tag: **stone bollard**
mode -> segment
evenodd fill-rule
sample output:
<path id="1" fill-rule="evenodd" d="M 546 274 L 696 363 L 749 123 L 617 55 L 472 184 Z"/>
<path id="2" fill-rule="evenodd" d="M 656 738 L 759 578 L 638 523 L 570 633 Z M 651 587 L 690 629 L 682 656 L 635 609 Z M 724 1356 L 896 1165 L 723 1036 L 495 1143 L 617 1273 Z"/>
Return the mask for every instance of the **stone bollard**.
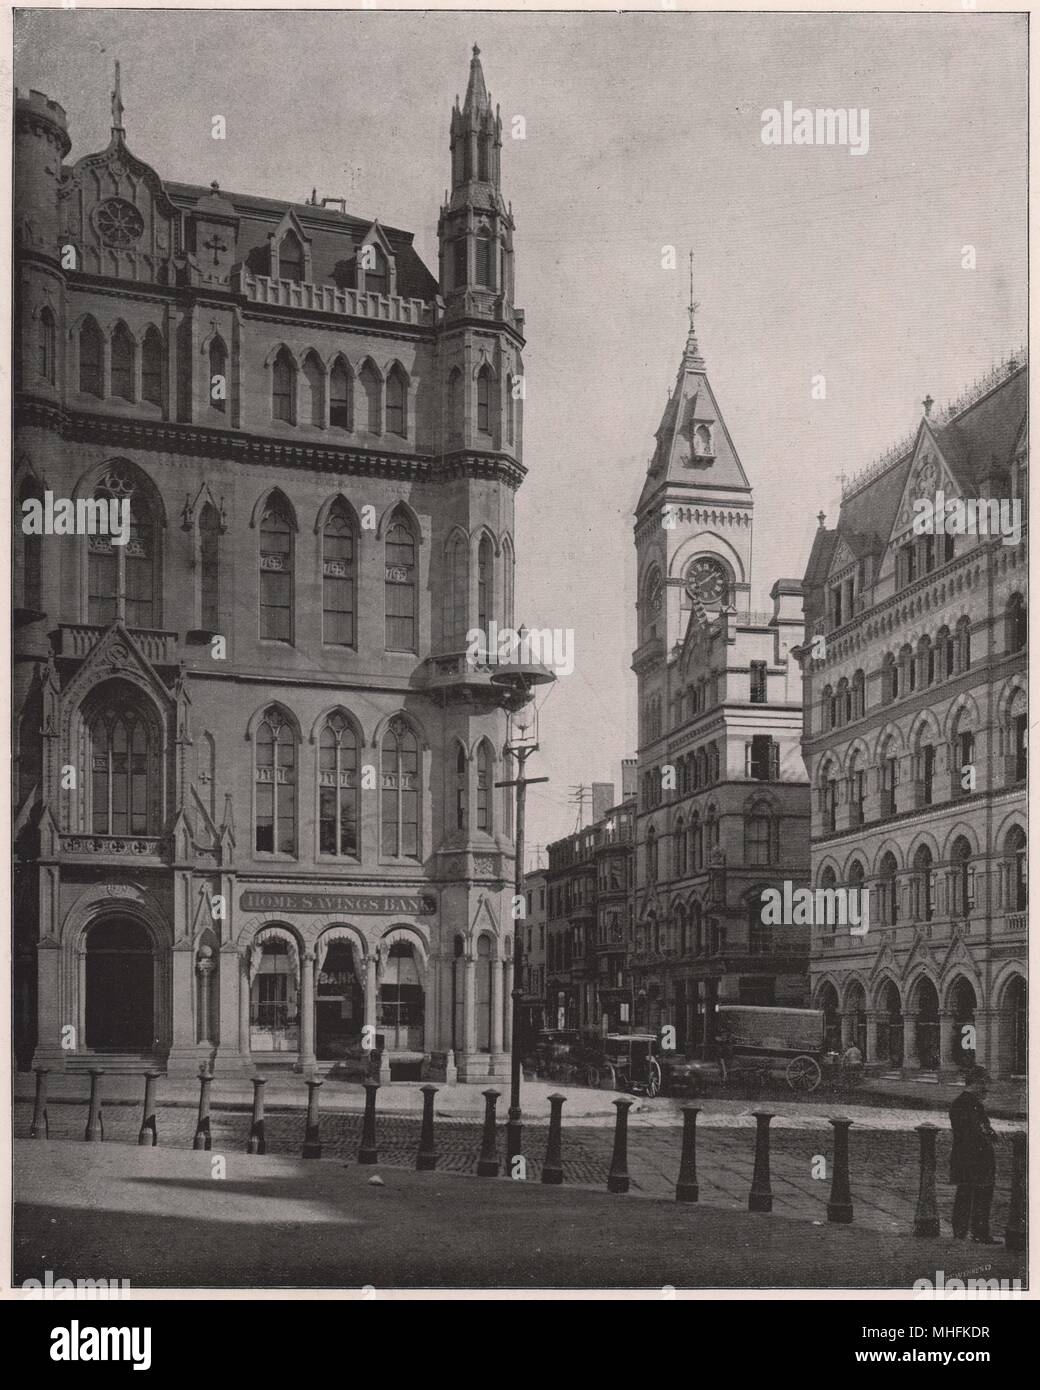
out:
<path id="1" fill-rule="evenodd" d="M 378 1161 L 378 1153 L 376 1141 L 376 1095 L 379 1089 L 379 1083 L 368 1079 L 364 1084 L 366 1095 L 362 1134 L 357 1156 L 358 1165 L 372 1165 Z"/>
<path id="2" fill-rule="evenodd" d="M 199 1076 L 200 1082 L 200 1095 L 196 1129 L 193 1139 L 192 1149 L 199 1151 L 210 1151 L 212 1146 L 210 1127 L 210 1090 L 213 1077 L 204 1063 L 200 1068 Z"/>
<path id="3" fill-rule="evenodd" d="M 629 1192 L 629 1177 L 627 1167 L 627 1128 L 628 1114 L 633 1102 L 627 1099 L 620 1099 L 613 1102 L 617 1112 L 614 1142 L 611 1164 L 607 1180 L 607 1192 L 621 1194 Z"/>
<path id="4" fill-rule="evenodd" d="M 264 1088 L 267 1078 L 255 1077 L 253 1081 L 253 1107 L 251 1123 L 247 1147 L 247 1153 L 253 1155 L 264 1155 L 266 1151 L 265 1120 L 264 1115 Z"/>
<path id="5" fill-rule="evenodd" d="M 156 1071 L 148 1071 L 145 1075 L 145 1091 L 142 1122 L 137 1141 L 139 1146 L 158 1146 L 156 1111 L 156 1086 L 160 1073 Z"/>
<path id="6" fill-rule="evenodd" d="M 1005 1233 L 1005 1248 L 1012 1251 L 1019 1252 L 1026 1250 L 1027 1214 L 1026 1181 L 1027 1163 L 1027 1135 L 1023 1132 L 1012 1134 L 1012 1174 L 1009 1207 Z"/>
<path id="7" fill-rule="evenodd" d="M 834 1150 L 831 1194 L 827 1206 L 827 1222 L 848 1224 L 854 1220 L 849 1177 L 849 1129 L 854 1122 L 843 1117 L 829 1120 L 834 1129 Z"/>
<path id="8" fill-rule="evenodd" d="M 416 1160 L 416 1170 L 421 1171 L 433 1171 L 436 1167 L 438 1156 L 434 1143 L 434 1097 L 439 1089 L 431 1084 L 425 1084 L 419 1088 L 423 1094 L 423 1111 L 419 1143 Z"/>
<path id="9" fill-rule="evenodd" d="M 496 1104 L 500 1094 L 497 1090 L 489 1089 L 483 1092 L 485 1100 L 485 1114 L 481 1149 L 477 1167 L 477 1176 L 493 1177 L 498 1175 L 500 1167 L 497 1151 L 496 1116 Z"/>
<path id="10" fill-rule="evenodd" d="M 681 1108 L 683 1112 L 683 1130 L 680 1169 L 676 1190 L 676 1202 L 699 1202 L 699 1188 L 696 1172 L 696 1121 L 699 1110 L 697 1106 L 685 1105 Z"/>
<path id="11" fill-rule="evenodd" d="M 308 1092 L 308 1101 L 302 1157 L 306 1159 L 319 1159 L 322 1155 L 322 1146 L 320 1136 L 319 1105 L 320 1088 L 323 1084 L 322 1078 L 311 1078 L 307 1080 Z"/>
<path id="12" fill-rule="evenodd" d="M 920 1136 L 920 1173 L 919 1192 L 915 1214 L 913 1233 L 915 1237 L 936 1237 L 941 1233 L 936 1196 L 936 1145 L 937 1127 L 927 1122 L 915 1127 Z"/>
<path id="13" fill-rule="evenodd" d="M 767 1112 L 753 1112 L 757 1124 L 753 1177 L 748 1202 L 748 1210 L 752 1212 L 768 1213 L 772 1211 L 772 1198 L 770 1178 L 770 1140 L 769 1125 L 773 1115 Z"/>
<path id="14" fill-rule="evenodd" d="M 49 1121 L 47 1109 L 47 1095 L 49 1068 L 40 1067 L 35 1069 L 36 1079 L 36 1085 L 34 1111 L 29 1133 L 30 1139 L 49 1139 Z"/>
<path id="15" fill-rule="evenodd" d="M 562 1158 L 562 1106 L 567 1098 L 560 1094 L 554 1093 L 548 1096 L 550 1107 L 550 1119 L 545 1160 L 542 1167 L 541 1182 L 548 1185 L 561 1185 L 563 1181 Z"/>
<path id="16" fill-rule="evenodd" d="M 91 1087 L 88 1118 L 84 1136 L 85 1142 L 102 1142 L 104 1137 L 103 1130 L 103 1120 L 101 1110 L 101 1078 L 103 1073 L 96 1069 L 90 1069 Z"/>

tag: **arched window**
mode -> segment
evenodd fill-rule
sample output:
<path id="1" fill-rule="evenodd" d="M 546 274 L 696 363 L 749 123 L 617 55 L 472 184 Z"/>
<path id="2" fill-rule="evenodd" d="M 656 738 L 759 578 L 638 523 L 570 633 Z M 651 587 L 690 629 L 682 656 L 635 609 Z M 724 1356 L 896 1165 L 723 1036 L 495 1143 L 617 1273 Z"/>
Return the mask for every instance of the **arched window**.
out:
<path id="1" fill-rule="evenodd" d="M 464 235 L 452 242 L 453 254 L 453 287 L 457 289 L 465 286 L 468 278 L 468 238 Z"/>
<path id="2" fill-rule="evenodd" d="M 458 746 L 456 753 L 455 784 L 456 816 L 457 829 L 461 831 L 465 830 L 467 825 L 468 789 L 468 762 L 465 751 L 462 747 Z"/>
<path id="3" fill-rule="evenodd" d="M 959 673 L 969 670 L 971 666 L 971 619 L 965 615 L 958 622 L 956 626 L 957 660 L 957 669 Z"/>
<path id="4" fill-rule="evenodd" d="M 309 352 L 304 359 L 303 372 L 306 394 L 303 413 L 304 421 L 314 427 L 324 427 L 325 372 L 323 364 L 314 352 Z"/>
<path id="5" fill-rule="evenodd" d="M 821 697 L 821 732 L 829 732 L 834 726 L 834 694 L 832 686 L 828 684 L 824 687 Z"/>
<path id="6" fill-rule="evenodd" d="M 296 367 L 287 349 L 281 348 L 277 354 L 273 364 L 272 381 L 272 418 L 292 424 L 296 419 Z"/>
<path id="7" fill-rule="evenodd" d="M 767 803 L 756 803 L 745 820 L 744 834 L 745 850 L 745 862 L 751 865 L 766 865 L 776 862 L 778 846 L 777 823 Z"/>
<path id="8" fill-rule="evenodd" d="M 219 631 L 219 554 L 220 520 L 216 508 L 208 501 L 203 507 L 199 515 L 200 608 L 201 627 L 208 632 L 214 633 Z"/>
<path id="9" fill-rule="evenodd" d="M 293 641 L 294 530 L 288 506 L 278 494 L 268 500 L 260 523 L 259 592 L 260 638 L 291 643 Z"/>
<path id="10" fill-rule="evenodd" d="M 936 904 L 936 877 L 933 867 L 933 857 L 927 845 L 922 844 L 915 853 L 913 861 L 914 877 L 912 881 L 912 915 L 916 920 L 930 922 L 934 915 Z"/>
<path id="11" fill-rule="evenodd" d="M 416 573 L 416 546 L 412 528 L 403 512 L 399 511 L 394 514 L 387 531 L 385 547 L 385 638 L 387 651 L 417 652 Z"/>
<path id="12" fill-rule="evenodd" d="M 158 626 L 159 595 L 158 522 L 149 494 L 126 464 L 114 463 L 100 480 L 94 492 L 94 498 L 129 503 L 129 535 L 125 544 L 114 546 L 111 534 L 96 533 L 88 536 L 88 612 L 90 623 L 107 624 L 119 617 L 133 628 L 153 628 Z"/>
<path id="13" fill-rule="evenodd" d="M 923 733 L 918 742 L 915 763 L 916 784 L 915 789 L 915 802 L 918 807 L 933 805 L 934 791 L 935 747 L 926 741 Z"/>
<path id="14" fill-rule="evenodd" d="M 469 545 L 465 537 L 457 535 L 449 542 L 445 559 L 444 607 L 443 621 L 445 650 L 450 651 L 461 651 L 466 645 L 466 633 L 468 629 L 468 575 Z"/>
<path id="15" fill-rule="evenodd" d="M 953 867 L 952 877 L 953 901 L 951 905 L 953 914 L 968 917 L 975 907 L 975 872 L 971 862 L 972 854 L 970 843 L 964 836 L 958 836 L 952 847 L 951 856 Z"/>
<path id="16" fill-rule="evenodd" d="M 1015 592 L 1009 598 L 1006 609 L 1005 622 L 1005 643 L 1007 652 L 1016 652 L 1024 649 L 1028 639 L 1028 626 L 1026 605 L 1021 593 Z"/>
<path id="17" fill-rule="evenodd" d="M 129 401 L 135 400 L 135 362 L 136 350 L 134 341 L 126 326 L 119 322 L 113 331 L 111 338 L 111 395 Z"/>
<path id="18" fill-rule="evenodd" d="M 383 735 L 381 753 L 381 853 L 384 857 L 420 859 L 419 812 L 421 784 L 418 739 L 406 721 L 398 717 L 393 720 Z"/>
<path id="19" fill-rule="evenodd" d="M 279 248 L 279 274 L 281 279 L 301 284 L 304 279 L 305 260 L 303 246 L 294 232 L 290 230 L 282 238 Z"/>
<path id="20" fill-rule="evenodd" d="M 292 726 L 275 706 L 264 712 L 258 728 L 255 741 L 255 848 L 257 852 L 294 855 L 296 851 L 296 827 L 297 813 L 296 790 L 296 739 Z"/>
<path id="21" fill-rule="evenodd" d="M 955 675 L 956 665 L 956 647 L 948 627 L 944 625 L 940 629 L 936 638 L 936 663 L 937 675 L 939 679 L 947 679 Z"/>
<path id="22" fill-rule="evenodd" d="M 694 438 L 694 451 L 697 456 L 704 457 L 709 457 L 713 454 L 711 432 L 707 424 L 701 424 L 696 427 Z"/>
<path id="23" fill-rule="evenodd" d="M 40 310 L 38 329 L 38 353 L 37 364 L 39 377 L 46 383 L 54 385 L 56 378 L 56 330 L 54 316 L 49 307 L 45 306 Z"/>
<path id="24" fill-rule="evenodd" d="M 677 943 L 677 954 L 681 957 L 685 957 L 689 951 L 689 941 L 686 912 L 683 904 L 678 904 L 675 911 L 675 916 Z"/>
<path id="25" fill-rule="evenodd" d="M 514 558 L 511 544 L 508 538 L 502 544 L 503 594 L 503 610 L 502 620 L 505 625 L 512 625 L 514 613 Z"/>
<path id="26" fill-rule="evenodd" d="M 773 946 L 773 925 L 764 923 L 762 912 L 762 898 L 760 893 L 756 893 L 747 901 L 748 923 L 748 950 L 750 955 L 763 955 L 771 953 Z"/>
<path id="27" fill-rule="evenodd" d="M 675 877 L 683 877 L 687 874 L 688 868 L 687 858 L 688 846 L 685 830 L 685 821 L 680 813 L 675 823 L 673 834 L 673 844 L 674 848 L 673 861 L 673 872 Z"/>
<path id="28" fill-rule="evenodd" d="M 829 763 L 824 771 L 820 791 L 820 802 L 822 818 L 822 828 L 825 833 L 835 832 L 836 826 L 836 816 L 838 796 L 838 770 L 835 764 Z"/>
<path id="29" fill-rule="evenodd" d="M 481 539 L 478 549 L 478 627 L 487 634 L 493 613 L 494 585 L 493 550 L 492 544 L 488 536 L 484 535 Z"/>
<path id="30" fill-rule="evenodd" d="M 103 356 L 104 348 L 102 334 L 95 320 L 88 316 L 81 326 L 79 336 L 79 391 L 100 398 L 104 395 L 103 372 Z"/>
<path id="31" fill-rule="evenodd" d="M 378 372 L 371 361 L 366 361 L 359 375 L 359 380 L 364 396 L 366 411 L 366 429 L 370 434 L 382 434 L 382 382 Z"/>
<path id="32" fill-rule="evenodd" d="M 851 712 L 851 703 L 848 679 L 844 677 L 838 683 L 836 694 L 836 723 L 838 727 L 842 727 L 848 722 Z"/>
<path id="33" fill-rule="evenodd" d="M 926 688 L 933 684 L 935 677 L 935 654 L 930 639 L 927 635 L 923 635 L 919 640 L 916 653 L 917 667 L 917 683 L 919 688 Z"/>
<path id="34" fill-rule="evenodd" d="M 497 242 L 487 229 L 479 229 L 476 239 L 476 283 L 481 286 L 493 289 L 497 287 Z"/>
<path id="35" fill-rule="evenodd" d="M 477 176 L 480 181 L 486 182 L 490 180 L 491 152 L 491 137 L 483 135 L 478 137 L 478 171 Z"/>
<path id="36" fill-rule="evenodd" d="M 894 855 L 890 852 L 886 852 L 879 865 L 879 902 L 881 922 L 885 925 L 890 926 L 897 925 L 899 918 L 899 900 L 897 870 L 897 865 Z"/>
<path id="37" fill-rule="evenodd" d="M 703 828 L 700 821 L 699 814 L 695 812 L 692 819 L 690 832 L 691 842 L 692 872 L 696 874 L 702 872 L 704 863 Z"/>
<path id="38" fill-rule="evenodd" d="M 700 787 L 705 787 L 708 783 L 707 770 L 707 756 L 705 747 L 698 748 L 694 755 L 694 776 L 695 786 Z"/>
<path id="39" fill-rule="evenodd" d="M 656 833 L 652 824 L 648 828 L 646 836 L 646 850 L 647 882 L 656 882 L 658 873 Z"/>
<path id="40" fill-rule="evenodd" d="M 321 732 L 319 748 L 319 853 L 359 858 L 359 796 L 358 742 L 354 729 L 344 715 L 337 711 L 328 718 Z"/>
<path id="41" fill-rule="evenodd" d="M 226 414 L 227 404 L 227 370 L 228 352 L 225 344 L 218 334 L 211 341 L 209 347 L 209 382 L 208 393 L 210 408 Z"/>
<path id="42" fill-rule="evenodd" d="M 161 408 L 163 402 L 164 353 L 162 336 L 154 326 L 149 326 L 144 337 L 142 352 L 142 365 L 141 394 L 143 400 Z"/>
<path id="43" fill-rule="evenodd" d="M 837 876 L 832 866 L 828 865 L 821 872 L 818 885 L 819 889 L 825 894 L 833 894 L 837 884 Z M 826 905 L 823 910 L 827 915 L 822 917 L 816 924 L 821 933 L 825 925 L 829 928 L 830 934 L 835 936 L 837 925 L 837 915 L 827 912 Z M 825 899 L 825 904 L 831 900 Z"/>
<path id="44" fill-rule="evenodd" d="M 865 676 L 862 669 L 858 669 L 854 674 L 852 682 L 852 719 L 863 718 L 865 711 Z"/>
<path id="45" fill-rule="evenodd" d="M 479 432 L 485 434 L 491 434 L 491 386 L 492 380 L 490 368 L 486 364 L 480 368 L 477 377 L 477 427 Z"/>
<path id="46" fill-rule="evenodd" d="M 976 753 L 974 732 L 965 726 L 968 716 L 963 716 L 958 721 L 952 749 L 951 788 L 953 796 L 967 795 L 976 788 Z"/>
<path id="47" fill-rule="evenodd" d="M 352 519 L 344 503 L 336 501 L 331 508 L 323 529 L 322 543 L 323 553 L 323 640 L 326 644 L 353 647 L 355 643 L 355 535 Z"/>
<path id="48" fill-rule="evenodd" d="M 451 370 L 448 379 L 447 406 L 447 432 L 449 437 L 458 436 L 461 432 L 462 406 L 462 378 L 460 369 L 456 367 Z"/>
<path id="49" fill-rule="evenodd" d="M 371 242 L 364 250 L 363 254 L 367 263 L 364 269 L 364 284 L 366 292 L 386 296 L 389 291 L 389 279 L 387 258 L 379 247 Z"/>
<path id="50" fill-rule="evenodd" d="M 330 377 L 330 427 L 353 431 L 353 401 L 352 376 L 349 367 L 341 357 L 336 359 Z"/>
<path id="51" fill-rule="evenodd" d="M 898 675 L 898 669 L 893 654 L 890 652 L 885 655 L 882 665 L 882 698 L 884 703 L 889 703 L 897 697 L 899 692 Z"/>
<path id="52" fill-rule="evenodd" d="M 490 834 L 492 829 L 491 808 L 491 761 L 487 744 L 483 741 L 477 749 L 477 829 Z"/>
<path id="53" fill-rule="evenodd" d="M 19 527 L 15 534 L 21 545 L 21 607 L 37 613 L 42 607 L 42 536 L 26 533 Z M 44 500 L 39 486 L 33 479 L 26 479 L 19 492 L 19 515 L 25 515 L 22 505 L 27 501 L 32 500 L 42 504 Z"/>
<path id="54" fill-rule="evenodd" d="M 907 643 L 900 649 L 899 660 L 900 674 L 899 678 L 900 692 L 905 695 L 912 692 L 916 689 L 916 667 L 911 646 Z"/>
<path id="55" fill-rule="evenodd" d="M 95 697 L 95 712 L 88 722 L 91 769 L 91 829 L 96 835 L 154 835 L 159 833 L 157 792 L 161 784 L 161 757 L 158 729 L 128 695 L 109 691 L 104 700 Z"/>
<path id="56" fill-rule="evenodd" d="M 849 760 L 848 791 L 850 811 L 850 825 L 859 826 L 864 823 L 865 811 L 865 770 L 859 753 L 854 751 Z"/>
<path id="57" fill-rule="evenodd" d="M 506 418 L 506 443 L 512 446 L 515 442 L 516 395 L 518 378 L 509 373 L 506 380 L 506 396 L 505 400 Z"/>
<path id="58" fill-rule="evenodd" d="M 406 409 L 407 393 L 407 382 L 402 369 L 395 363 L 391 369 L 387 381 L 386 410 L 386 431 L 404 438 L 407 434 L 407 413 Z"/>
<path id="59" fill-rule="evenodd" d="M 855 858 L 849 866 L 847 875 L 849 889 L 850 903 L 848 909 L 848 917 L 850 921 L 858 919 L 855 924 L 861 927 L 869 923 L 869 906 L 863 901 L 865 894 L 864 886 L 865 870 L 863 864 Z"/>
<path id="60" fill-rule="evenodd" d="M 1006 910 L 1013 912 L 1023 912 L 1027 910 L 1028 893 L 1026 835 L 1021 826 L 1013 826 L 1007 833 L 1004 842 L 1004 853 L 1007 860 L 1008 889 Z"/>
<path id="61" fill-rule="evenodd" d="M 882 748 L 880 758 L 881 816 L 889 816 L 896 813 L 896 787 L 898 783 L 898 771 L 899 761 L 894 743 L 889 739 Z"/>

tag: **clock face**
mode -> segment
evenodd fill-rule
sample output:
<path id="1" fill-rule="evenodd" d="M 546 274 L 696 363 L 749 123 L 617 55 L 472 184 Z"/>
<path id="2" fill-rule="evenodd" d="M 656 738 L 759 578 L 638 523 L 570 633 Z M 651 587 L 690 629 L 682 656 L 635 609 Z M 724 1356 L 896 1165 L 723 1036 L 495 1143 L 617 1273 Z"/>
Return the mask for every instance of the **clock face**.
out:
<path id="1" fill-rule="evenodd" d="M 727 575 L 725 567 L 718 561 L 707 557 L 701 557 L 692 562 L 686 573 L 686 588 L 688 593 L 699 598 L 700 602 L 706 606 L 718 606 L 725 601 L 727 586 Z"/>

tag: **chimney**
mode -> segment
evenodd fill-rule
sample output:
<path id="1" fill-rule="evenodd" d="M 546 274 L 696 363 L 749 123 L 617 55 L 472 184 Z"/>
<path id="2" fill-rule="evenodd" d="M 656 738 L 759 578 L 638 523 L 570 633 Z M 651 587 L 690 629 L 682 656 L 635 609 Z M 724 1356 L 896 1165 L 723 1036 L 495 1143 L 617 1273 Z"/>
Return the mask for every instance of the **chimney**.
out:
<path id="1" fill-rule="evenodd" d="M 637 796 L 637 758 L 627 758 L 622 760 L 621 771 L 622 801 L 631 800 Z"/>
<path id="2" fill-rule="evenodd" d="M 595 824 L 604 819 L 609 809 L 614 805 L 615 795 L 615 788 L 613 783 L 595 782 L 592 785 L 592 823 Z"/>

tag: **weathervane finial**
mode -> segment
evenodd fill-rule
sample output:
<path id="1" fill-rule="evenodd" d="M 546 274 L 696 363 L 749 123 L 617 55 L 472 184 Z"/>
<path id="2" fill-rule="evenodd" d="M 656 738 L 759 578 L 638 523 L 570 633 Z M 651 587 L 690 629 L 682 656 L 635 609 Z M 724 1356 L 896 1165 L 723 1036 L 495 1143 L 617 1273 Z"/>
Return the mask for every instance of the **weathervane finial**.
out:
<path id="1" fill-rule="evenodd" d="M 113 133 L 124 134 L 123 118 L 124 108 L 121 95 L 121 83 L 120 62 L 116 59 L 114 73 L 115 81 L 111 97 L 112 129 Z"/>

